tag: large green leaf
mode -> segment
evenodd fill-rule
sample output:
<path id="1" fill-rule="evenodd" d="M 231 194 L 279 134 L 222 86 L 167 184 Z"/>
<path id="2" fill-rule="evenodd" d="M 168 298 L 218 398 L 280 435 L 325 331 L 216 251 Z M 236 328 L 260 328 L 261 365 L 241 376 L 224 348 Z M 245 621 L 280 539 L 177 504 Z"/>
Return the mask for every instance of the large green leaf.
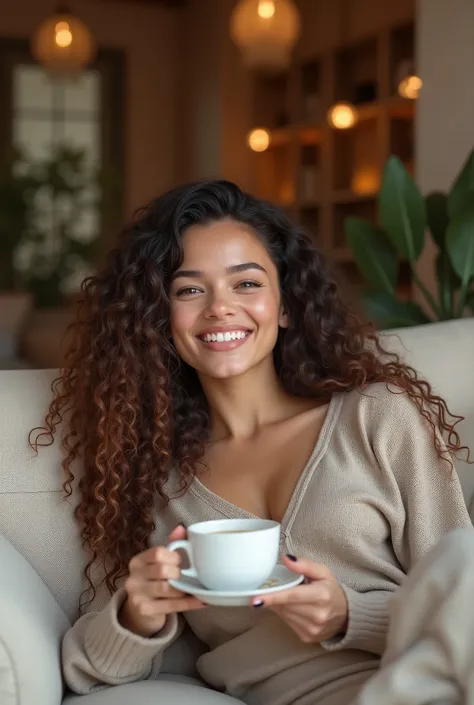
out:
<path id="1" fill-rule="evenodd" d="M 446 195 L 442 193 L 432 193 L 426 197 L 425 201 L 426 205 L 427 220 L 431 235 L 435 243 L 443 250 L 445 246 L 445 239 L 447 228 L 449 223 L 448 210 L 448 200 Z"/>
<path id="2" fill-rule="evenodd" d="M 448 213 L 451 218 L 457 213 L 465 207 L 469 202 L 474 200 L 474 148 L 466 160 L 450 191 L 448 198 Z"/>
<path id="3" fill-rule="evenodd" d="M 373 318 L 382 329 L 390 329 L 418 325 L 430 322 L 429 318 L 424 312 L 419 305 L 413 302 L 406 302 L 400 301 L 385 292 L 378 292 L 370 291 L 363 294 L 363 305 L 370 318 Z"/>
<path id="4" fill-rule="evenodd" d="M 464 206 L 461 210 L 457 212 L 452 219 L 448 228 L 446 240 L 446 245 L 454 269 L 464 285 L 474 276 L 474 196 L 472 201 Z"/>
<path id="5" fill-rule="evenodd" d="M 347 242 L 353 253 L 356 264 L 368 283 L 375 289 L 382 290 L 394 294 L 396 286 L 397 274 L 397 256 L 390 244 L 387 240 L 382 229 L 374 224 L 357 217 L 348 217 L 345 222 L 345 229 Z"/>
<path id="6" fill-rule="evenodd" d="M 379 198 L 379 210 L 381 222 L 392 244 L 398 252 L 412 262 L 417 260 L 423 248 L 426 223 L 426 208 L 424 199 L 412 178 L 400 160 L 395 156 L 391 156 L 387 162 L 382 181 Z"/>
<path id="7" fill-rule="evenodd" d="M 460 280 L 453 268 L 450 259 L 446 252 L 440 251 L 436 259 L 436 272 L 439 294 L 441 317 L 444 319 L 450 318 L 454 316 L 454 293 L 460 286 Z"/>

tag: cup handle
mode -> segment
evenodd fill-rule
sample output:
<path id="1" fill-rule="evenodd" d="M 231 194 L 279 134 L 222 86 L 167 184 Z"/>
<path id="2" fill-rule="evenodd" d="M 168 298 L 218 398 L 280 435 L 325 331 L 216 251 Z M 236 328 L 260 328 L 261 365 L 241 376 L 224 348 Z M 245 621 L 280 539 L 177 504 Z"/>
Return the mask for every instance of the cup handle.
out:
<path id="1" fill-rule="evenodd" d="M 177 540 L 170 543 L 167 548 L 171 551 L 175 551 L 181 549 L 185 551 L 188 557 L 190 564 L 190 568 L 185 569 L 181 569 L 181 574 L 185 576 L 194 578 L 198 579 L 198 574 L 195 568 L 194 564 L 192 548 L 190 541 L 186 540 Z"/>

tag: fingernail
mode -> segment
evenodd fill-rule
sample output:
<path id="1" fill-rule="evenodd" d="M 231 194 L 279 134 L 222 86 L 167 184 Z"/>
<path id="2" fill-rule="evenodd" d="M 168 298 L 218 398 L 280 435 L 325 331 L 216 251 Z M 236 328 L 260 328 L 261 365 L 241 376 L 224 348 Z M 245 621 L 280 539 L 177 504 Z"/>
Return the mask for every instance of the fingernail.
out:
<path id="1" fill-rule="evenodd" d="M 262 606 L 264 605 L 264 601 L 262 600 L 258 600 L 254 602 L 253 603 L 253 607 L 257 608 Z"/>
<path id="2" fill-rule="evenodd" d="M 184 524 L 183 523 L 179 523 L 181 524 L 178 524 L 177 528 L 181 528 L 185 529 L 186 528 Z"/>
<path id="3" fill-rule="evenodd" d="M 289 560 L 293 562 L 297 562 L 297 557 L 292 554 L 286 554 L 286 556 Z"/>

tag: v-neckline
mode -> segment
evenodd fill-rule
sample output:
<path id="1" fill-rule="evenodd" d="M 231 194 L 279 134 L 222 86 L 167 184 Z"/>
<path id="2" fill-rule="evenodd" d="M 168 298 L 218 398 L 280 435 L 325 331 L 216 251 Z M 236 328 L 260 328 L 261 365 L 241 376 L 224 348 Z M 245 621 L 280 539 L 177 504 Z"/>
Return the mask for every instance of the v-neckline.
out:
<path id="1" fill-rule="evenodd" d="M 280 524 L 283 535 L 287 534 L 290 530 L 297 512 L 301 498 L 307 485 L 310 481 L 314 471 L 327 450 L 343 401 L 344 393 L 336 393 L 331 396 L 323 423 L 314 447 L 296 483 Z M 191 492 L 227 518 L 241 518 L 258 519 L 262 518 L 223 498 L 212 491 L 195 476 L 189 488 Z"/>

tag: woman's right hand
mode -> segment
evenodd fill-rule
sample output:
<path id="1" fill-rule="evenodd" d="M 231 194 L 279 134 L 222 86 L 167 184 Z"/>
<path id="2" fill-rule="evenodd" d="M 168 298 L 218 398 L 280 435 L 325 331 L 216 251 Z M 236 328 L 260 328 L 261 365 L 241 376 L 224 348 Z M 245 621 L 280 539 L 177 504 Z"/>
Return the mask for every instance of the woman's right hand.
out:
<path id="1" fill-rule="evenodd" d="M 168 579 L 179 579 L 181 556 L 175 551 L 169 551 L 165 546 L 158 546 L 149 549 L 137 555 L 129 563 L 129 573 L 124 586 L 127 594 L 127 598 L 122 607 L 119 614 L 119 621 L 123 627 L 141 636 L 150 637 L 158 632 L 164 627 L 167 615 L 179 612 L 199 609 L 205 606 L 202 602 L 175 589 L 168 584 Z M 169 542 L 186 538 L 186 529 L 180 525 L 169 536 Z"/>

